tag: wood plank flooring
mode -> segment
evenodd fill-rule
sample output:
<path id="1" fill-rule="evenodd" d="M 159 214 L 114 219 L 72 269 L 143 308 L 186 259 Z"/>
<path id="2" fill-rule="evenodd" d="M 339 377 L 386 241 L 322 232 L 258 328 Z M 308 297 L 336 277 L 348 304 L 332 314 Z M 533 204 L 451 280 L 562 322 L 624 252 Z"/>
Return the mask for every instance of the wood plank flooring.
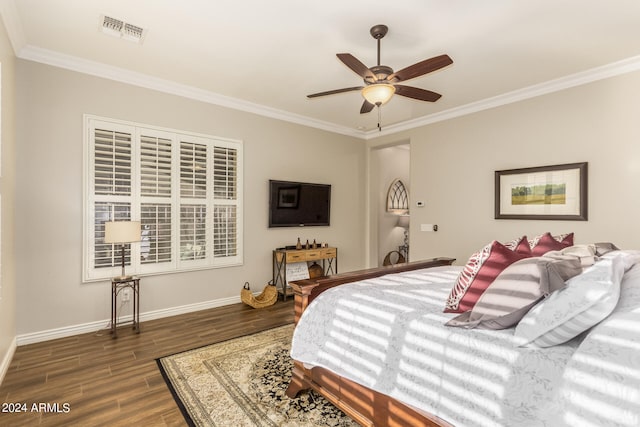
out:
<path id="1" fill-rule="evenodd" d="M 0 426 L 170 426 L 182 426 L 186 424 L 156 365 L 156 358 L 294 322 L 293 302 L 291 298 L 286 302 L 279 301 L 271 307 L 254 309 L 242 304 L 237 304 L 141 323 L 141 334 L 134 334 L 130 325 L 118 328 L 118 338 L 113 340 L 107 330 L 18 347 L 0 389 Z M 26 412 L 20 413 L 1 412 L 13 409 L 6 405 L 26 403 Z M 50 404 L 34 411 L 33 404 Z"/>

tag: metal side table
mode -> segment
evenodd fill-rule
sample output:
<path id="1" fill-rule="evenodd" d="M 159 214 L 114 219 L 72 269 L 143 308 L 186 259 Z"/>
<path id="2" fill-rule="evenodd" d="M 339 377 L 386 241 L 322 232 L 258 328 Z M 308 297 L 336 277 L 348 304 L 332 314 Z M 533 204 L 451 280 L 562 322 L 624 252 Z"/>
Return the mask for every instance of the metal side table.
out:
<path id="1" fill-rule="evenodd" d="M 112 278 L 111 285 L 112 283 L 112 292 L 111 329 L 112 338 L 117 338 L 117 324 L 118 320 L 117 313 L 117 298 L 120 292 L 126 289 L 132 289 L 133 315 L 131 322 L 133 329 L 136 333 L 140 333 L 139 320 L 139 278 L 135 276 L 130 277 L 118 277 Z"/>

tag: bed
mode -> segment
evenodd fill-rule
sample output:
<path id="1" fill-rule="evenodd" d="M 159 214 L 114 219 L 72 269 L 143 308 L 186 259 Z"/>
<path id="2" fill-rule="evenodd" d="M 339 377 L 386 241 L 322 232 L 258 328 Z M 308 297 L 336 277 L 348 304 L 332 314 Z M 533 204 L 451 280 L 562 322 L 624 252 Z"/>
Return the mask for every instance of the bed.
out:
<path id="1" fill-rule="evenodd" d="M 296 323 L 291 352 L 294 367 L 287 395 L 292 398 L 305 389 L 314 389 L 363 426 L 640 426 L 640 266 L 640 252 L 612 250 L 569 280 L 566 287 L 543 298 L 530 307 L 518 326 L 499 330 L 449 326 L 459 314 L 442 312 L 454 284 L 466 267 L 452 265 L 453 259 L 440 258 L 292 283 L 295 295 Z M 585 313 L 594 318 L 594 324 L 567 341 L 556 345 L 540 345 L 547 332 L 536 338 L 526 336 L 559 316 L 568 317 L 573 309 L 575 316 L 561 326 L 566 327 L 573 321 L 584 322 Z M 572 294 L 581 301 L 593 300 L 589 310 L 565 301 Z"/>

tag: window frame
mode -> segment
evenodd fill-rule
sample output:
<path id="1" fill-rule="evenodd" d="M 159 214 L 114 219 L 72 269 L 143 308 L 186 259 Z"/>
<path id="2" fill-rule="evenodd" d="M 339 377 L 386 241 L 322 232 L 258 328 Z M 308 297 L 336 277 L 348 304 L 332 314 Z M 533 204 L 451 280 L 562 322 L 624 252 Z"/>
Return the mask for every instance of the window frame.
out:
<path id="1" fill-rule="evenodd" d="M 170 204 L 171 260 L 161 262 L 142 262 L 141 257 L 141 243 L 127 244 L 127 256 L 130 252 L 130 261 L 126 266 L 126 273 L 140 276 L 193 271 L 243 265 L 243 141 L 225 138 L 92 115 L 84 114 L 83 119 L 83 163 L 83 282 L 99 281 L 119 275 L 122 271 L 119 262 L 107 267 L 94 266 L 96 245 L 100 238 L 96 230 L 96 204 L 101 202 L 108 203 L 130 203 L 130 220 L 141 220 L 142 206 Z M 131 135 L 131 189 L 129 195 L 95 194 L 95 129 L 103 129 L 113 132 L 121 132 Z M 143 195 L 142 169 L 142 137 L 158 138 L 171 141 L 170 194 Z M 181 208 L 195 203 L 206 208 L 206 232 L 205 255 L 203 259 L 190 260 L 182 259 L 181 237 L 180 232 Z M 206 196 L 202 198 L 190 198 L 181 196 L 181 160 L 180 151 L 182 143 L 206 146 Z M 213 221 L 215 207 L 221 204 L 229 204 L 235 207 L 235 232 L 230 240 L 235 244 L 235 251 L 231 251 L 232 255 L 216 256 L 214 249 L 216 239 Z M 216 200 L 214 192 L 214 166 L 216 148 L 223 148 L 236 161 L 223 170 L 234 173 L 235 181 L 230 184 L 235 197 Z M 112 245 L 111 251 L 121 250 Z"/>

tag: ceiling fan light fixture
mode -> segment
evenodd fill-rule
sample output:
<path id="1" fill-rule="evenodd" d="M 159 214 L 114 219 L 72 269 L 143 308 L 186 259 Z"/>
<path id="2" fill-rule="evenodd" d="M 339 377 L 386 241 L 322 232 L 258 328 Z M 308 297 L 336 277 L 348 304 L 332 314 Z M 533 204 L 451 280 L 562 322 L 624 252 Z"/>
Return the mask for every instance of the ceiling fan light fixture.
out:
<path id="1" fill-rule="evenodd" d="M 372 104 L 377 105 L 382 105 L 387 103 L 392 97 L 396 90 L 394 86 L 390 84 L 382 83 L 377 83 L 366 86 L 362 89 L 362 95 L 366 100 Z"/>

